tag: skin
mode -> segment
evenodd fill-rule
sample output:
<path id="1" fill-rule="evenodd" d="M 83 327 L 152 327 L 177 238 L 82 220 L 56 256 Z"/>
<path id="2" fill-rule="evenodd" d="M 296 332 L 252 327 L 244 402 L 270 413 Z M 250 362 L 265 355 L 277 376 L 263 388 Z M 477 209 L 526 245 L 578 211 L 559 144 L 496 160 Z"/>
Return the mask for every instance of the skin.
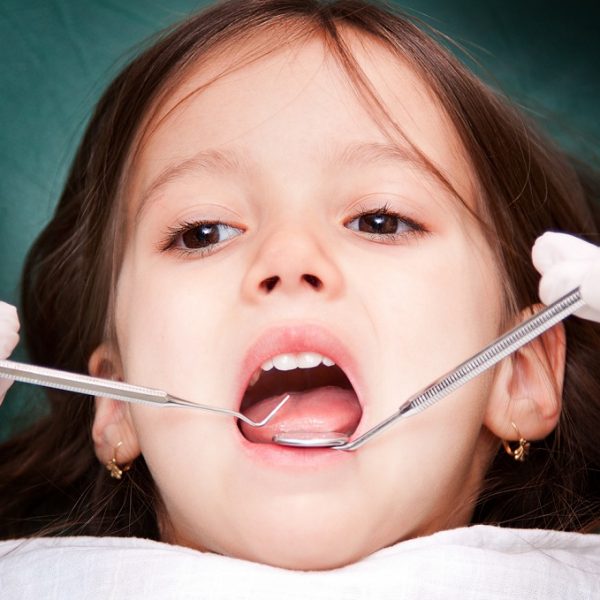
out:
<path id="1" fill-rule="evenodd" d="M 248 348 L 269 327 L 315 324 L 334 334 L 355 358 L 362 384 L 363 431 L 393 413 L 403 400 L 490 342 L 502 331 L 502 284 L 491 251 L 479 227 L 463 206 L 431 174 L 412 163 L 388 159 L 345 165 L 334 159 L 335 149 L 356 142 L 390 142 L 348 85 L 345 74 L 317 37 L 272 54 L 220 78 L 201 92 L 182 100 L 233 60 L 229 54 L 195 67 L 159 111 L 131 171 L 128 189 L 128 241 L 118 284 L 116 311 L 118 348 L 99 347 L 90 361 L 90 372 L 98 374 L 110 364 L 111 376 L 162 389 L 191 400 L 238 410 L 236 380 Z M 547 336 L 550 358 L 545 362 L 535 344 L 491 373 L 479 377 L 430 410 L 400 424 L 359 451 L 324 462 L 299 461 L 292 469 L 256 460 L 242 451 L 235 421 L 184 410 L 156 409 L 99 398 L 93 433 L 98 459 L 107 462 L 119 440 L 119 463 L 144 455 L 167 509 L 161 520 L 164 541 L 292 569 L 326 569 L 348 564 L 397 541 L 468 523 L 488 464 L 498 448 L 498 436 L 514 440 L 513 419 L 528 439 L 545 436 L 554 426 L 559 415 L 563 360 L 560 327 Z M 418 76 L 374 41 L 347 35 L 356 58 L 407 137 L 436 164 L 470 206 L 475 207 L 475 178 L 446 116 Z M 228 224 L 242 232 L 214 248 L 212 254 L 183 254 L 160 246 L 170 229 L 187 220 L 212 220 Z M 250 162 L 224 175 L 189 169 L 176 175 L 149 197 L 146 191 L 165 169 L 203 150 L 234 148 Z M 422 233 L 402 225 L 395 239 L 373 236 L 349 227 L 360 208 L 372 211 L 384 206 L 423 225 Z M 279 276 L 279 285 L 266 294 L 264 281 Z M 320 287 L 309 285 L 303 275 L 319 279 Z"/>

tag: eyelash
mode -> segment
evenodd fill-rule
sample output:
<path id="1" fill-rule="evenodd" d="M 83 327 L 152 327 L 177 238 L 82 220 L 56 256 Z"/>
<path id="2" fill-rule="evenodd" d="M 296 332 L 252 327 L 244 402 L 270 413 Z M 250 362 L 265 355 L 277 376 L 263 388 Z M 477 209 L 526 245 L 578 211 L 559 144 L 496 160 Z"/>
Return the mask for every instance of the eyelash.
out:
<path id="1" fill-rule="evenodd" d="M 177 246 L 178 238 L 188 232 L 206 225 L 215 226 L 221 225 L 233 229 L 241 229 L 218 221 L 203 220 L 205 221 L 186 221 L 167 229 L 167 234 L 163 240 L 159 245 L 159 250 L 164 252 L 171 251 L 183 256 L 192 256 L 200 257 L 208 255 L 215 251 L 215 248 L 225 242 L 218 242 L 205 248 L 189 248 Z"/>
<path id="2" fill-rule="evenodd" d="M 402 238 L 412 237 L 428 233 L 424 225 L 412 219 L 402 215 L 390 209 L 387 204 L 378 208 L 374 209 L 359 208 L 357 213 L 345 222 L 345 226 L 361 218 L 380 215 L 397 219 L 400 223 L 408 227 L 409 231 L 398 233 L 373 233 L 361 232 L 372 241 L 392 243 Z M 168 228 L 167 234 L 159 246 L 159 250 L 165 252 L 170 251 L 175 252 L 183 256 L 205 256 L 214 252 L 216 248 L 228 240 L 217 242 L 205 248 L 187 248 L 176 245 L 180 237 L 190 231 L 206 225 L 215 226 L 221 225 L 233 229 L 241 229 L 218 221 L 187 221 Z"/>
<path id="3" fill-rule="evenodd" d="M 429 232 L 423 224 L 415 220 L 405 216 L 391 209 L 388 204 L 385 204 L 375 209 L 368 209 L 362 206 L 358 208 L 358 212 L 350 219 L 346 221 L 345 225 L 363 217 L 379 215 L 395 218 L 402 224 L 406 225 L 411 230 L 401 233 L 373 233 L 361 232 L 365 235 L 372 241 L 390 243 L 396 242 L 403 238 L 411 237 L 421 235 Z"/>

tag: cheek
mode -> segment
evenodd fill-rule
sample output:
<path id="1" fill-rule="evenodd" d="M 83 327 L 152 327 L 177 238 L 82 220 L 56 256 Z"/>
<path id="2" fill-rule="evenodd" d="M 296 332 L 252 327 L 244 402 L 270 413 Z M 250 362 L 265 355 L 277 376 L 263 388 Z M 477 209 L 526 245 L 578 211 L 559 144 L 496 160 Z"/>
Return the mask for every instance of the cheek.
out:
<path id="1" fill-rule="evenodd" d="M 225 299 L 230 292 L 223 280 L 195 269 L 193 263 L 166 266 L 158 261 L 148 260 L 146 264 L 126 264 L 120 280 L 117 307 L 117 331 L 125 378 L 131 382 L 156 387 L 191 400 L 207 403 L 222 383 L 218 377 L 202 378 L 201 373 L 215 373 L 215 355 L 220 355 L 226 329 L 229 302 Z"/>
<path id="2" fill-rule="evenodd" d="M 402 381 L 396 381 L 400 394 L 411 394 L 454 367 L 485 346 L 498 335 L 501 315 L 502 295 L 491 252 L 484 242 L 463 235 L 452 238 L 431 239 L 400 256 L 396 262 L 385 267 L 386 280 L 374 278 L 366 282 L 363 302 L 372 314 L 376 315 L 379 323 L 378 360 L 383 373 L 404 373 L 411 387 L 404 386 Z"/>
<path id="3" fill-rule="evenodd" d="M 371 425 L 393 413 L 405 400 L 489 344 L 499 333 L 502 299 L 501 290 L 491 253 L 484 243 L 473 244 L 471 238 L 461 236 L 452 240 L 428 241 L 419 251 L 405 255 L 385 282 L 373 280 L 366 286 L 371 292 L 363 300 L 380 323 L 376 365 L 372 369 L 380 374 L 374 391 L 374 405 L 368 419 Z M 432 514 L 440 507 L 449 514 L 453 513 L 452 503 L 463 506 L 462 495 L 469 486 L 460 484 L 474 477 L 471 494 L 484 467 L 478 461 L 481 427 L 492 378 L 488 373 L 478 377 L 417 417 L 398 423 L 387 439 L 381 438 L 381 445 L 374 441 L 372 452 L 381 454 L 376 457 L 405 482 L 421 482 L 408 491 L 399 479 L 397 486 L 398 497 L 415 505 L 415 513 Z M 398 523 L 405 523 L 401 512 L 397 516 Z M 372 451 L 365 445 L 365 455 Z M 396 506 L 407 506 L 402 501 Z M 420 494 L 416 503 L 414 494 Z"/>
<path id="4" fill-rule="evenodd" d="M 235 483 L 234 457 L 229 455 L 230 447 L 222 442 L 232 435 L 227 429 L 229 423 L 219 417 L 212 418 L 189 411 L 176 409 L 157 409 L 137 406 L 132 409 L 132 417 L 143 457 L 151 473 L 165 507 L 169 525 L 162 531 L 161 538 L 170 542 L 175 530 L 184 532 L 190 539 L 176 542 L 203 550 L 208 547 L 219 548 L 214 540 L 214 516 L 219 513 L 223 499 L 222 485 L 229 490 Z M 215 465 L 218 465 L 218 477 L 215 471 Z"/>

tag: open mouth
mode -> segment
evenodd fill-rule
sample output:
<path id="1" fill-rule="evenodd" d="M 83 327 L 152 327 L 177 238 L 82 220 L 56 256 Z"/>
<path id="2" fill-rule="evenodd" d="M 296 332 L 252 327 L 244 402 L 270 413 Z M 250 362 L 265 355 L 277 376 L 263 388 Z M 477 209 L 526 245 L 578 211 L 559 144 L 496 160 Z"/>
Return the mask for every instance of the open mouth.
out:
<path id="1" fill-rule="evenodd" d="M 336 432 L 351 436 L 357 428 L 362 416 L 362 408 L 356 393 L 344 371 L 329 358 L 315 352 L 301 352 L 303 353 L 278 355 L 267 361 L 253 374 L 242 400 L 241 412 L 253 420 L 260 420 L 273 409 L 285 394 L 291 394 L 291 399 L 265 427 L 257 428 L 238 421 L 241 432 L 248 441 L 255 443 L 271 443 L 274 434 L 294 432 L 311 433 Z"/>

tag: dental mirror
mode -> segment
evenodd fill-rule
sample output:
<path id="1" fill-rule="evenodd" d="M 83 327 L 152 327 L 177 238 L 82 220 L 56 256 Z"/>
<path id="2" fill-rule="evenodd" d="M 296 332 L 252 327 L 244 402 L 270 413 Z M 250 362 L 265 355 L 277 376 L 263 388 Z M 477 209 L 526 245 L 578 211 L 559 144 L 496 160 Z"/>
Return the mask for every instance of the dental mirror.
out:
<path id="1" fill-rule="evenodd" d="M 330 448 L 346 444 L 349 440 L 349 436 L 342 433 L 334 432 L 317 432 L 300 431 L 296 432 L 282 432 L 273 436 L 273 442 L 282 445 L 295 447 L 312 448 Z"/>

